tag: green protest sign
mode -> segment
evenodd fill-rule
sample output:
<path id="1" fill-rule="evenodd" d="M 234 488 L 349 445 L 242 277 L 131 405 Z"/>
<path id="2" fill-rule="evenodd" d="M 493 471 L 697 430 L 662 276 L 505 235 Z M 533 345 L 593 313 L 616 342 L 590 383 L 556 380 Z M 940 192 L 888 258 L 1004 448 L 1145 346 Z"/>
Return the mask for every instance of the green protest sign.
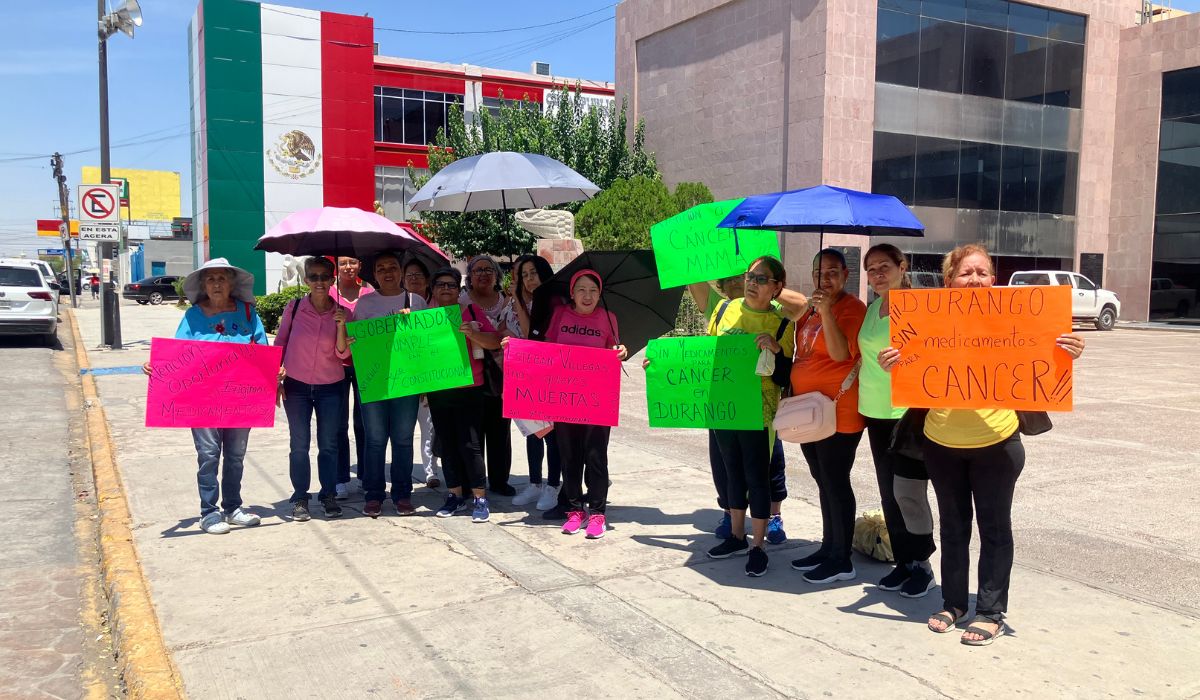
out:
<path id="1" fill-rule="evenodd" d="M 717 228 L 717 224 L 744 200 L 735 199 L 698 205 L 652 226 L 650 232 L 661 288 L 665 289 L 697 282 L 706 282 L 744 273 L 752 260 L 765 255 L 780 256 L 777 234 L 773 231 L 741 230 Z"/>
<path id="2" fill-rule="evenodd" d="M 763 428 L 761 379 L 755 372 L 759 352 L 754 335 L 738 335 L 671 338 L 651 340 L 646 350 L 646 358 L 651 361 L 646 370 L 646 392 L 650 427 L 661 427 L 754 430 Z"/>
<path id="3" fill-rule="evenodd" d="M 463 333 L 459 332 L 462 322 L 459 306 L 454 305 L 352 322 L 347 325 L 348 334 L 356 338 L 350 349 L 362 399 L 364 403 L 470 385 L 474 382 Z"/>

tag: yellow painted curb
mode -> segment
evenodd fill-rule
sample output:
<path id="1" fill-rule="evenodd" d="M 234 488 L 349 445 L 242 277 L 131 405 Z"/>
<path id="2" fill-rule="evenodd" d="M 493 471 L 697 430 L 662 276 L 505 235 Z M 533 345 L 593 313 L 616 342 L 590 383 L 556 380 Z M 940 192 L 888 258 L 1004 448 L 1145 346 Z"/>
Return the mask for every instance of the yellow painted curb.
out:
<path id="1" fill-rule="evenodd" d="M 86 438 L 92 466 L 99 520 L 100 565 L 103 588 L 108 604 L 111 630 L 123 681 L 130 698 L 184 698 L 182 683 L 165 645 L 130 529 L 130 514 L 116 461 L 116 451 L 110 437 L 106 415 L 99 401 L 95 378 L 89 373 L 82 373 L 81 378 L 86 415 Z M 70 320 L 79 369 L 91 369 L 73 310 L 64 306 Z"/>

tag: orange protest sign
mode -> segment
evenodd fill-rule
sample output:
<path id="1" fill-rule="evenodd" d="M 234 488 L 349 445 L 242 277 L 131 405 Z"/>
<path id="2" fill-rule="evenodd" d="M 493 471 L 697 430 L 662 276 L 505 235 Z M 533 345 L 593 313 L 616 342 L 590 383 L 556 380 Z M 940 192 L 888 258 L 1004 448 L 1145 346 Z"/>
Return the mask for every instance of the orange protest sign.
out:
<path id="1" fill-rule="evenodd" d="M 1062 285 L 949 289 L 893 290 L 889 294 L 891 346 L 901 350 L 901 360 L 892 371 L 892 401 L 895 406 L 928 408 L 1005 409 L 1049 411 L 1072 411 L 1072 359 L 1054 343 L 1058 336 L 1071 330 L 1071 289 Z"/>

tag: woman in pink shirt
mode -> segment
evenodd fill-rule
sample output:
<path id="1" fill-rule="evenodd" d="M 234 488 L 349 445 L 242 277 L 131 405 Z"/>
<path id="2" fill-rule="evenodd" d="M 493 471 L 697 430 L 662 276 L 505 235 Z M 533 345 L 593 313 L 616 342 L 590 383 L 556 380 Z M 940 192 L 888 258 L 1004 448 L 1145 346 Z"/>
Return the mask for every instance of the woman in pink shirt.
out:
<path id="1" fill-rule="evenodd" d="M 560 456 L 562 472 L 561 498 L 565 503 L 567 520 L 563 527 L 563 534 L 574 534 L 583 528 L 585 504 L 588 511 L 585 537 L 592 539 L 602 538 L 606 531 L 605 507 L 609 480 L 607 452 L 611 428 L 607 426 L 561 423 L 556 423 L 554 428 Z M 606 309 L 598 309 L 602 290 L 602 281 L 599 274 L 592 270 L 580 270 L 573 275 L 569 286 L 572 304 L 558 307 L 553 314 L 544 338 L 549 342 L 614 350 L 622 361 L 628 357 L 628 349 L 620 343 L 616 316 Z M 583 484 L 587 483 L 587 503 L 583 503 Z"/>
<path id="2" fill-rule="evenodd" d="M 305 277 L 311 293 L 289 303 L 284 309 L 275 345 L 283 347 L 283 366 L 287 373 L 280 390 L 280 397 L 288 419 L 290 436 L 289 472 L 293 490 L 291 498 L 293 520 L 301 523 L 310 519 L 308 507 L 311 478 L 310 449 L 312 416 L 315 410 L 317 421 L 319 499 L 327 518 L 341 517 L 342 511 L 336 500 L 339 427 L 344 433 L 345 422 L 339 423 L 345 390 L 343 361 L 350 356 L 345 324 L 353 318 L 352 313 L 334 301 L 329 292 L 335 278 L 333 264 L 325 258 L 314 257 L 305 260 Z"/>
<path id="3" fill-rule="evenodd" d="M 341 499 L 349 498 L 350 472 L 350 448 L 349 431 L 352 424 L 355 441 L 356 464 L 361 477 L 365 440 L 362 413 L 362 405 L 356 377 L 352 363 L 348 356 L 345 362 L 345 379 L 342 391 L 341 417 L 339 421 L 336 498 Z M 358 300 L 374 291 L 360 279 L 361 264 L 358 258 L 342 256 L 336 259 L 338 271 L 337 282 L 330 290 L 330 295 L 336 303 L 354 313 Z"/>

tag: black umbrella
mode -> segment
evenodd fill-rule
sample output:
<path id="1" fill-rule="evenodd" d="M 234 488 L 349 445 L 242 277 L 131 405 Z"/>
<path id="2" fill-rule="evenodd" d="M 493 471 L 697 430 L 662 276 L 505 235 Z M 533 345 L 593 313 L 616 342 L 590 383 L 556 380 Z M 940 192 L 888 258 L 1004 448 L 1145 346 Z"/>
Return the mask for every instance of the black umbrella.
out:
<path id="1" fill-rule="evenodd" d="M 653 253 L 648 250 L 627 251 L 595 251 L 583 253 L 535 290 L 531 318 L 531 337 L 541 340 L 554 308 L 557 304 L 570 303 L 569 285 L 571 277 L 580 270 L 594 269 L 602 279 L 601 307 L 611 311 L 617 318 L 620 339 L 632 355 L 644 348 L 651 339 L 658 338 L 674 329 L 684 287 L 661 290 Z"/>

